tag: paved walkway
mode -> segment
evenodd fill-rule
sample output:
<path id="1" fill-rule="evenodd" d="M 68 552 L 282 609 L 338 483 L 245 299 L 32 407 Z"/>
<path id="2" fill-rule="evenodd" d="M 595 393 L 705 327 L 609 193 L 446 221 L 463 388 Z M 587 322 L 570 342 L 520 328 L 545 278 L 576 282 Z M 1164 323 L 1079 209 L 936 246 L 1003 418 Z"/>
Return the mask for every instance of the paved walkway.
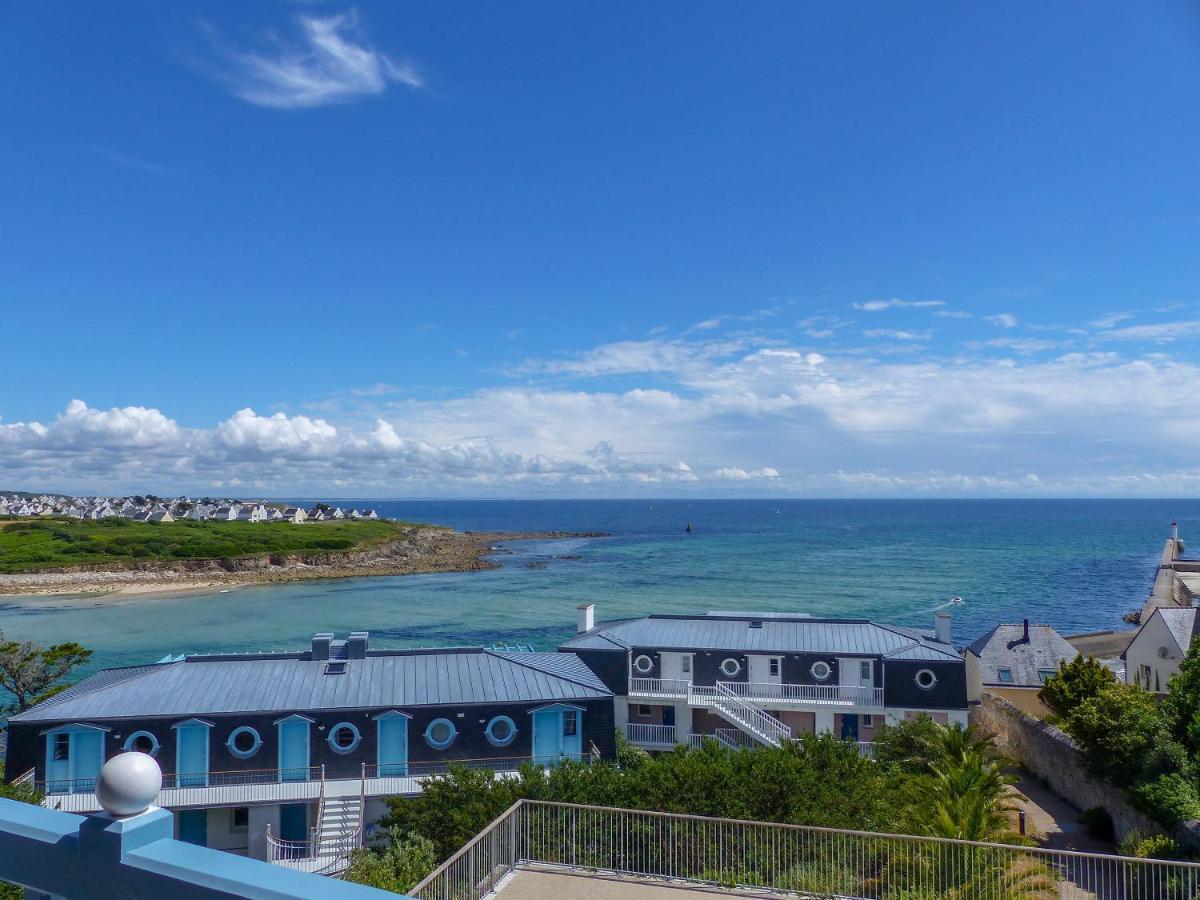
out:
<path id="1" fill-rule="evenodd" d="M 1029 799 L 1025 801 L 1017 801 L 1016 805 L 1026 811 L 1027 832 L 1042 848 L 1108 854 L 1114 853 L 1114 844 L 1092 836 L 1079 821 L 1080 812 L 1043 785 L 1036 777 L 1025 774 L 1015 787 Z"/>
<path id="2" fill-rule="evenodd" d="M 694 886 L 673 885 L 612 877 L 605 877 L 521 869 L 500 889 L 500 900 L 560 900 L 564 898 L 584 898 L 588 900 L 710 900 L 722 897 L 752 898 L 776 896 L 749 892 L 732 892 L 716 888 L 698 888 Z"/>

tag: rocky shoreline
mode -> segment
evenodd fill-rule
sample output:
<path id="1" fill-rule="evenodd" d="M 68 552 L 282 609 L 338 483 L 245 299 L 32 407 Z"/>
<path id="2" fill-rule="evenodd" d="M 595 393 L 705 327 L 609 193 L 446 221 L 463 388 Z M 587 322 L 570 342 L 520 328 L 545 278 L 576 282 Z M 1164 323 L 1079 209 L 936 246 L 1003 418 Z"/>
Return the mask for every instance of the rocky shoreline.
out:
<path id="1" fill-rule="evenodd" d="M 197 590 L 213 587 L 320 579 L 480 571 L 500 566 L 488 557 L 497 552 L 497 544 L 515 541 L 605 537 L 605 532 L 461 532 L 439 528 L 413 528 L 403 538 L 361 550 L 301 555 L 279 555 L 214 559 L 151 561 L 131 566 L 85 566 L 0 575 L 0 595 L 71 594 L 131 594 Z"/>

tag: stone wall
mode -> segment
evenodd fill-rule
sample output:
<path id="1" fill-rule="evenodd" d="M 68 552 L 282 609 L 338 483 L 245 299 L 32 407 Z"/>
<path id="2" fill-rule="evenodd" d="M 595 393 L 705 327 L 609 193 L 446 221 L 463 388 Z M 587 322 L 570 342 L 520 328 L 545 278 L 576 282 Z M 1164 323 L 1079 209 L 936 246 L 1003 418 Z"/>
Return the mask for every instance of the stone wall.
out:
<path id="1" fill-rule="evenodd" d="M 971 709 L 970 721 L 982 729 L 993 734 L 1001 751 L 1047 782 L 1052 791 L 1081 811 L 1099 806 L 1107 810 L 1113 819 L 1115 836 L 1118 841 L 1133 830 L 1146 835 L 1162 832 L 1162 828 L 1129 805 L 1120 789 L 1104 782 L 1094 780 L 1083 773 L 1073 739 L 1061 730 L 1025 713 L 1007 700 L 985 692 L 980 704 Z"/>

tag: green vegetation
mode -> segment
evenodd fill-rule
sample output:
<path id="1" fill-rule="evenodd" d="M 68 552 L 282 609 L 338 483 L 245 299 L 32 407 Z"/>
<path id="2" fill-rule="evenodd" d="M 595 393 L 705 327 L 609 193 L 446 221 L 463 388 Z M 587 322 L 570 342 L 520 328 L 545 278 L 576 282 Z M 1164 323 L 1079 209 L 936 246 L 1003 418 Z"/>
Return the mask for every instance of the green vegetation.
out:
<path id="1" fill-rule="evenodd" d="M 18 786 L 5 783 L 3 761 L 0 761 L 0 798 L 39 805 L 43 796 L 27 786 Z M 0 900 L 21 900 L 26 896 L 23 888 L 7 882 L 0 882 Z"/>
<path id="2" fill-rule="evenodd" d="M 43 519 L 0 520 L 0 573 L 34 572 L 50 568 L 89 565 L 121 566 L 156 561 L 267 556 L 271 554 L 299 554 L 362 549 L 400 538 L 409 529 L 420 526 L 381 520 L 329 521 L 298 525 L 282 522 L 258 523 L 227 521 L 178 521 L 171 523 L 146 523 L 117 518 L 97 520 Z"/>
<path id="3" fill-rule="evenodd" d="M 9 640 L 0 629 L 0 716 L 20 712 L 68 687 L 62 680 L 92 657 L 92 651 L 77 643 L 72 642 L 44 647 L 32 643 Z"/>
<path id="4" fill-rule="evenodd" d="M 381 847 L 355 850 L 352 854 L 350 865 L 345 877 L 350 881 L 402 894 L 406 893 L 433 871 L 437 864 L 433 843 L 418 834 L 390 828 Z"/>
<path id="5" fill-rule="evenodd" d="M 876 740 L 877 758 L 863 758 L 855 743 L 812 734 L 783 746 L 731 751 L 712 743 L 653 756 L 631 747 L 618 733 L 618 764 L 565 762 L 548 770 L 526 765 L 519 779 L 495 779 L 489 771 L 455 767 L 444 777 L 429 780 L 420 796 L 389 800 L 390 811 L 383 821 L 393 837 L 385 849 L 368 851 L 380 858 L 351 871 L 351 879 L 382 885 L 388 873 L 402 870 L 415 881 L 425 861 L 423 840 L 430 842 L 436 859 L 446 859 L 520 798 L 880 832 L 902 832 L 1014 842 L 1007 819 L 1009 791 L 1003 759 L 994 757 L 992 741 L 971 729 L 947 728 L 924 718 L 882 729 Z M 778 887 L 817 895 L 852 894 L 858 885 L 828 883 L 827 854 L 814 837 L 810 861 L 797 858 L 795 871 L 769 876 Z M 914 897 L 901 882 L 915 873 L 953 869 L 938 851 L 899 843 L 889 852 L 905 857 L 903 864 L 871 876 L 892 883 L 888 897 Z M 1010 858 L 998 850 L 994 859 L 975 858 L 974 874 L 999 871 L 1012 890 L 1004 896 L 1022 896 L 1045 885 L 1044 873 L 1034 867 L 1009 873 Z M 767 874 L 702 870 L 693 876 L 726 883 L 753 882 Z M 742 857 L 751 863 L 759 858 L 756 848 L 746 847 Z M 971 896 L 971 885 L 964 882 L 954 896 Z M 646 852 L 657 852 L 653 839 Z"/>
<path id="6" fill-rule="evenodd" d="M 1094 661 L 1078 661 L 1062 666 L 1060 673 L 1048 681 L 1039 694 L 1064 730 L 1076 741 L 1082 766 L 1089 775 L 1121 787 L 1132 804 L 1167 829 L 1187 820 L 1200 818 L 1200 644 L 1193 644 L 1177 675 L 1170 680 L 1167 698 L 1160 704 L 1153 694 L 1100 673 L 1104 668 Z M 1162 840 L 1156 846 L 1156 853 L 1171 845 Z"/>

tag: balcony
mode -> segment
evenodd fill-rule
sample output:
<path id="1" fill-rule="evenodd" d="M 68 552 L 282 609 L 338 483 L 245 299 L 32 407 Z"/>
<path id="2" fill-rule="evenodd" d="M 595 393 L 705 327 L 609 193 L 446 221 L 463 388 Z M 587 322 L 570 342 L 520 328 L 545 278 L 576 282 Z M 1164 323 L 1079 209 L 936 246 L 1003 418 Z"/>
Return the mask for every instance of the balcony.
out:
<path id="1" fill-rule="evenodd" d="M 809 706 L 846 708 L 863 707 L 880 710 L 884 705 L 884 692 L 882 688 L 859 686 L 730 682 L 722 681 L 713 686 L 699 686 L 682 679 L 629 678 L 629 696 L 642 700 L 687 700 L 690 705 L 708 706 L 721 689 L 750 702 L 774 707 Z"/>
<path id="2" fill-rule="evenodd" d="M 530 757 L 488 758 L 385 765 L 365 764 L 358 777 L 326 778 L 324 768 L 252 770 L 206 773 L 164 774 L 158 804 L 173 809 L 314 801 L 322 796 L 334 799 L 360 796 L 375 797 L 420 794 L 424 780 L 447 774 L 452 765 L 494 771 L 497 777 L 515 777 L 524 764 L 552 766 L 567 758 L 589 760 L 599 758 L 595 750 L 582 756 L 546 758 Z M 94 792 L 94 780 L 28 782 L 44 794 L 43 807 L 67 812 L 86 813 L 98 811 L 101 807 Z"/>
<path id="3" fill-rule="evenodd" d="M 658 749 L 675 747 L 676 741 L 676 727 L 671 725 L 628 723 L 625 730 L 626 736 L 630 742 L 640 747 Z"/>

